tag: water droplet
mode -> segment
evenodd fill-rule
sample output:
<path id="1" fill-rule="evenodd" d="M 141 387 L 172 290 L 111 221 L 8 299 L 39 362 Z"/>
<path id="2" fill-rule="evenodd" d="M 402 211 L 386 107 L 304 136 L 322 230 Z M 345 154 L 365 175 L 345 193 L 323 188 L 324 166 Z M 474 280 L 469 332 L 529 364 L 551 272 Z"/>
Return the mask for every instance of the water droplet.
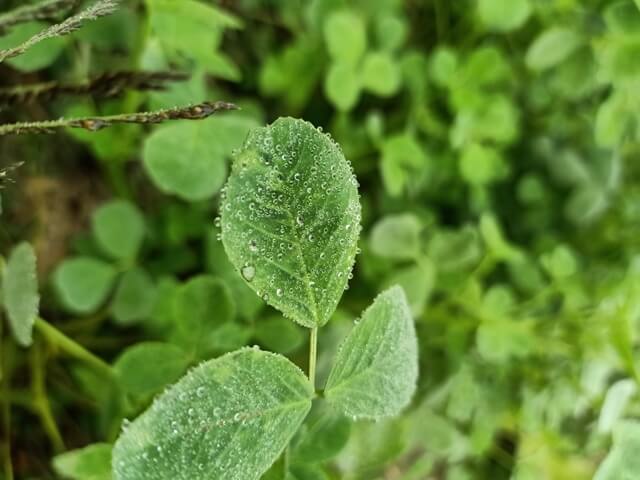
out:
<path id="1" fill-rule="evenodd" d="M 298 226 L 300 226 L 304 225 L 304 223 L 301 215 L 298 215 L 296 218 L 296 222 Z"/>
<path id="2" fill-rule="evenodd" d="M 309 234 L 308 237 L 309 242 L 313 242 L 314 240 L 314 236 L 311 234 Z"/>
<path id="3" fill-rule="evenodd" d="M 220 216 L 216 216 L 214 220 L 214 224 L 216 228 L 220 228 L 221 224 L 221 218 Z"/>
<path id="4" fill-rule="evenodd" d="M 283 293 L 283 290 L 280 288 L 279 287 L 276 291 L 276 293 L 278 297 L 282 297 Z"/>
<path id="5" fill-rule="evenodd" d="M 262 297 L 265 302 L 268 302 L 269 298 L 269 297 L 268 293 L 264 293 L 264 295 Z"/>
<path id="6" fill-rule="evenodd" d="M 254 279 L 256 271 L 254 266 L 250 265 L 246 265 L 242 267 L 241 272 L 242 277 L 248 282 L 250 282 Z"/>
<path id="7" fill-rule="evenodd" d="M 203 386 L 201 386 L 197 388 L 196 393 L 198 397 L 203 397 L 206 391 L 205 387 Z"/>
<path id="8" fill-rule="evenodd" d="M 257 252 L 258 250 L 258 248 L 255 239 L 254 241 L 253 239 L 249 241 L 249 250 L 252 252 Z"/>

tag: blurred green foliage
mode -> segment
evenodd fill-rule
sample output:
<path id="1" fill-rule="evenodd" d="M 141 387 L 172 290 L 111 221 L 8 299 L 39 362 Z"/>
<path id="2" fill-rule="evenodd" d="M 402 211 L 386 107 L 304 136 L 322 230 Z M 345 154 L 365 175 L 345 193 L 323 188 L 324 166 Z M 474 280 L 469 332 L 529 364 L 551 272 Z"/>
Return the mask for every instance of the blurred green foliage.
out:
<path id="1" fill-rule="evenodd" d="M 0 79 L 79 80 L 109 70 L 174 68 L 192 73 L 191 79 L 162 92 L 134 93 L 106 101 L 57 100 L 47 107 L 52 117 L 176 106 L 209 98 L 236 102 L 243 110 L 198 122 L 175 123 L 151 129 L 125 125 L 94 133 L 73 131 L 66 138 L 0 141 L 1 159 L 28 161 L 16 184 L 3 189 L 2 251 L 26 237 L 37 243 L 43 232 L 20 217 L 21 183 L 34 174 L 62 177 L 70 171 L 94 175 L 108 196 L 87 221 L 88 227 L 43 285 L 43 314 L 67 333 L 114 363 L 118 381 L 106 382 L 81 364 L 55 359 L 32 368 L 47 373 L 47 393 L 68 448 L 113 441 L 124 418 L 134 416 L 191 365 L 247 344 L 259 344 L 305 364 L 306 330 L 285 321 L 250 290 L 228 260 L 219 240 L 218 205 L 230 153 L 240 146 L 249 129 L 283 115 L 302 117 L 332 133 L 353 165 L 360 187 L 364 227 L 354 276 L 339 309 L 320 336 L 319 376 L 326 378 L 332 351 L 377 292 L 399 283 L 407 293 L 420 340 L 420 390 L 403 416 L 396 420 L 349 423 L 314 412 L 292 444 L 289 458 L 280 459 L 264 479 L 405 479 L 590 479 L 616 440 L 596 479 L 637 478 L 629 446 L 639 443 L 638 427 L 627 419 L 639 416 L 640 274 L 640 180 L 635 162 L 640 151 L 640 7 L 637 0 L 311 0 L 127 1 L 119 13 L 88 26 L 73 37 L 48 42 L 3 66 Z M 52 454 L 50 429 L 35 427 L 42 409 L 30 400 L 31 386 L 13 381 L 13 449 L 20 479 L 46 476 Z M 52 468 L 66 479 L 108 479 L 109 447 L 100 444 L 56 457 Z M 33 355 L 4 343 L 3 373 L 29 371 Z M 0 38 L 0 48 L 14 44 L 40 27 L 29 23 Z M 35 110 L 12 107 L 2 118 L 20 119 Z"/>

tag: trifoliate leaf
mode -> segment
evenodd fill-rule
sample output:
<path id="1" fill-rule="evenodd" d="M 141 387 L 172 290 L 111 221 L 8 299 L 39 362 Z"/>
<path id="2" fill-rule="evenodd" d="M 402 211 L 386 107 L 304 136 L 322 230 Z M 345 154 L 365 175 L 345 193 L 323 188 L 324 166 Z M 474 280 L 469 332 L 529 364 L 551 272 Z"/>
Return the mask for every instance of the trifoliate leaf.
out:
<path id="1" fill-rule="evenodd" d="M 347 284 L 354 261 L 360 228 L 360 206 L 356 180 L 338 145 L 307 122 L 283 117 L 267 127 L 253 130 L 234 160 L 221 208 L 222 240 L 228 256 L 250 287 L 286 316 L 307 327 L 324 325 L 335 310 Z"/>
<path id="2" fill-rule="evenodd" d="M 126 392 L 142 396 L 156 393 L 169 384 L 176 381 L 184 371 L 189 363 L 188 353 L 175 345 L 158 342 L 142 342 L 126 349 L 116 361 L 113 366 L 120 383 Z"/>
<path id="3" fill-rule="evenodd" d="M 563 61 L 581 45 L 582 41 L 576 32 L 562 27 L 553 27 L 540 34 L 529 48 L 526 55 L 526 65 L 533 70 L 541 71 L 552 67 Z"/>
<path id="4" fill-rule="evenodd" d="M 179 122 L 158 128 L 145 142 L 143 157 L 145 168 L 153 181 L 163 192 L 176 195 L 186 200 L 193 201 L 209 198 L 217 192 L 223 184 L 226 173 L 226 157 L 231 154 L 231 150 L 244 139 L 249 129 L 257 124 L 253 119 L 240 115 L 228 115 L 196 122 Z"/>
<path id="5" fill-rule="evenodd" d="M 137 208 L 129 202 L 121 200 L 115 200 L 102 206 L 94 212 L 92 219 L 93 234 L 101 248 L 114 259 L 132 259 L 136 257 L 143 240 L 145 227 L 143 216 Z"/>
<path id="6" fill-rule="evenodd" d="M 400 66 L 394 62 L 391 54 L 380 52 L 373 52 L 368 54 L 364 59 L 362 69 L 362 79 L 363 87 L 369 91 L 379 96 L 390 96 L 396 93 L 401 84 L 401 73 Z"/>
<path id="7" fill-rule="evenodd" d="M 210 479 L 241 480 L 257 480 L 277 459 L 301 424 L 310 408 L 313 389 L 301 370 L 282 356 L 247 348 L 204 363 L 194 369 L 157 399 L 150 408 L 124 430 L 114 447 L 113 456 L 114 480 L 203 480 Z"/>
<path id="8" fill-rule="evenodd" d="M 29 346 L 32 342 L 32 333 L 33 325 L 38 315 L 39 303 L 38 285 L 36 269 L 36 257 L 33 249 L 29 243 L 22 243 L 13 249 L 9 257 L 2 276 L 2 302 L 6 311 L 12 332 L 17 342 L 24 347 Z"/>
<path id="9" fill-rule="evenodd" d="M 62 478 L 74 480 L 111 480 L 111 459 L 112 445 L 105 443 L 96 443 L 83 448 L 66 452 L 53 458 L 53 467 L 56 473 Z"/>
<path id="10" fill-rule="evenodd" d="M 627 421 L 614 430 L 614 435 L 613 446 L 611 451 L 599 468 L 592 480 L 633 480 L 637 479 L 640 468 L 640 457 L 637 452 L 640 451 L 640 423 L 636 421 Z"/>
<path id="11" fill-rule="evenodd" d="M 365 25 L 363 21 L 357 14 L 350 11 L 339 11 L 331 14 L 327 19 L 324 26 L 324 35 L 330 57 L 338 62 L 352 66 L 358 63 L 365 51 L 367 42 Z"/>
<path id="12" fill-rule="evenodd" d="M 61 300 L 69 310 L 80 313 L 89 313 L 96 309 L 104 302 L 110 291 L 117 273 L 112 265 L 90 257 L 77 257 L 63 262 L 55 271 L 53 279 L 56 289 Z"/>
<path id="13" fill-rule="evenodd" d="M 363 314 L 362 318 L 345 340 L 339 351 L 325 388 L 325 396 L 338 410 L 351 417 L 376 419 L 381 417 L 397 415 L 408 404 L 415 390 L 418 374 L 418 359 L 417 340 L 412 317 L 405 295 L 401 288 L 396 286 L 389 289 L 378 296 L 373 303 Z"/>

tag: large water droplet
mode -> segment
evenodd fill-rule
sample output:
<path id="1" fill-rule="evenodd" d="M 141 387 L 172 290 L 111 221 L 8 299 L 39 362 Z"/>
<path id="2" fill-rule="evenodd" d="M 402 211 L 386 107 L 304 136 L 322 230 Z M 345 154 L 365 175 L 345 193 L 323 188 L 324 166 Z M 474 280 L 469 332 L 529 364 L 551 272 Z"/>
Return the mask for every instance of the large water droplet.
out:
<path id="1" fill-rule="evenodd" d="M 249 250 L 252 252 L 257 252 L 258 250 L 258 248 L 255 240 L 250 240 L 249 243 Z"/>
<path id="2" fill-rule="evenodd" d="M 256 271 L 254 266 L 252 265 L 246 265 L 242 267 L 241 272 L 242 277 L 248 282 L 250 282 L 254 279 Z"/>
<path id="3" fill-rule="evenodd" d="M 280 297 L 283 295 L 283 290 L 280 288 L 279 287 L 276 291 L 277 296 Z"/>

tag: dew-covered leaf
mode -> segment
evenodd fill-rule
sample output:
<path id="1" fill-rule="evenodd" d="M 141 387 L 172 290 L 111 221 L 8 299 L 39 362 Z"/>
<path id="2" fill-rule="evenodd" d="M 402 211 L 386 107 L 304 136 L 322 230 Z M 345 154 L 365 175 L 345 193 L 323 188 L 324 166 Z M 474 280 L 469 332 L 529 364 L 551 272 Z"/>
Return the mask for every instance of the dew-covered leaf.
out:
<path id="1" fill-rule="evenodd" d="M 283 117 L 267 127 L 253 130 L 234 160 L 232 172 L 227 184 L 221 210 L 222 239 L 226 252 L 247 283 L 267 302 L 295 321 L 307 327 L 323 326 L 335 310 L 349 279 L 354 262 L 360 227 L 360 206 L 356 180 L 338 145 L 306 121 Z"/>
<path id="2" fill-rule="evenodd" d="M 32 333 L 33 325 L 38 314 L 39 304 L 38 284 L 36 270 L 36 258 L 35 253 L 31 245 L 25 242 L 15 247 L 9 256 L 2 278 L 2 302 L 6 311 L 12 332 L 17 342 L 23 346 L 29 346 L 32 341 Z"/>
<path id="3" fill-rule="evenodd" d="M 398 414 L 409 402 L 415 390 L 418 374 L 418 352 L 417 339 L 411 313 L 405 294 L 400 287 L 395 286 L 380 294 L 373 303 L 363 314 L 361 319 L 344 341 L 338 353 L 325 389 L 325 396 L 338 410 L 351 417 L 375 419 Z"/>
<path id="4" fill-rule="evenodd" d="M 640 469 L 640 457 L 637 452 L 640 451 L 640 422 L 634 421 L 628 421 L 621 424 L 615 429 L 614 434 L 613 446 L 610 452 L 598 469 L 592 480 L 637 480 Z"/>
<path id="5" fill-rule="evenodd" d="M 87 313 L 96 309 L 104 302 L 110 291 L 117 273 L 112 265 L 90 257 L 78 257 L 65 261 L 58 267 L 54 274 L 53 281 L 60 298 L 67 308 L 77 313 Z"/>
<path id="6" fill-rule="evenodd" d="M 141 396 L 156 393 L 168 384 L 176 381 L 185 370 L 189 362 L 189 358 L 185 351 L 175 345 L 158 342 L 142 342 L 126 349 L 114 364 L 114 369 L 124 390 L 130 393 Z"/>
<path id="7" fill-rule="evenodd" d="M 114 480 L 203 480 L 207 479 L 248 480 L 258 479 L 276 460 L 300 425 L 310 409 L 313 389 L 301 370 L 284 357 L 267 352 L 246 348 L 204 363 L 194 369 L 175 385 L 162 394 L 145 413 L 126 427 L 115 445 L 113 455 Z"/>
<path id="8" fill-rule="evenodd" d="M 74 480 L 111 480 L 111 457 L 112 445 L 107 443 L 96 443 L 83 448 L 66 452 L 53 458 L 53 467 L 56 473 L 62 478 Z"/>
<path id="9" fill-rule="evenodd" d="M 92 219 L 92 229 L 96 240 L 105 253 L 116 259 L 135 259 L 143 239 L 145 226 L 143 217 L 139 210 L 132 203 L 122 200 L 115 200 L 102 206 L 94 212 Z"/>

